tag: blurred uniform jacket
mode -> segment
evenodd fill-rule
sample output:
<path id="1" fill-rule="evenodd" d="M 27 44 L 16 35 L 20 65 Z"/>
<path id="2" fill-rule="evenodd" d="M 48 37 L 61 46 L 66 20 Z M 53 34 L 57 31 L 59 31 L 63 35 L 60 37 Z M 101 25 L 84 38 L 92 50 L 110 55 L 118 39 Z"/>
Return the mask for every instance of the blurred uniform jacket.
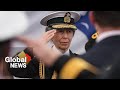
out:
<path id="1" fill-rule="evenodd" d="M 120 59 L 119 59 L 115 61 L 111 67 L 111 69 L 106 72 L 105 72 L 97 78 L 102 79 L 120 79 Z"/>
<path id="2" fill-rule="evenodd" d="M 19 54 L 23 53 L 23 52 L 31 57 L 31 61 L 30 59 L 27 63 L 29 64 L 27 64 L 27 68 L 9 68 L 10 73 L 14 76 L 16 77 L 23 78 L 27 78 L 40 79 L 39 71 L 40 73 L 39 68 L 40 70 L 39 65 L 39 63 L 37 59 L 36 59 L 32 53 L 32 51 L 29 51 L 27 47 L 25 50 L 20 52 L 16 55 L 14 56 L 19 56 L 20 58 Z M 52 67 L 45 67 L 47 66 L 44 67 L 45 71 L 45 79 L 51 79 L 54 72 L 54 68 Z M 69 54 L 72 56 L 76 56 L 77 54 L 71 52 L 73 51 L 69 50 Z M 40 69 L 43 70 L 43 69 L 44 68 Z"/>
<path id="3" fill-rule="evenodd" d="M 59 78 L 64 79 L 68 78 L 69 79 L 79 78 L 84 79 L 91 79 L 95 78 L 100 75 L 104 72 L 106 72 L 110 70 L 112 65 L 113 65 L 113 62 L 119 59 L 120 59 L 120 47 L 119 49 L 120 43 L 120 36 L 118 35 L 114 36 L 108 37 L 95 44 L 93 48 L 89 50 L 86 54 L 80 55 L 76 57 L 63 56 L 58 59 L 54 65 L 55 70 L 56 70 L 59 75 Z M 72 70 L 71 67 L 74 67 Z"/>

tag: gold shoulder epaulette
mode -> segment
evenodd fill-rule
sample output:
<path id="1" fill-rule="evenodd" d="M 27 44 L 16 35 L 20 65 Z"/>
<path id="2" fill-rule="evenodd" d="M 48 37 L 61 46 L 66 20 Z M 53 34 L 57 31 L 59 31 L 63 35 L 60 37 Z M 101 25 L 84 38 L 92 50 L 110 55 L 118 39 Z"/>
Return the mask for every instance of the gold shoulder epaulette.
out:
<path id="1" fill-rule="evenodd" d="M 93 65 L 88 62 L 85 60 L 81 58 L 73 58 L 69 60 L 62 68 L 59 75 L 60 77 L 60 79 L 73 79 L 77 78 L 80 73 L 85 70 L 86 70 L 94 74 L 95 75 L 99 74 L 100 72 L 100 70 Z"/>
<path id="2" fill-rule="evenodd" d="M 96 39 L 98 36 L 98 32 L 97 32 L 92 35 L 92 39 Z"/>

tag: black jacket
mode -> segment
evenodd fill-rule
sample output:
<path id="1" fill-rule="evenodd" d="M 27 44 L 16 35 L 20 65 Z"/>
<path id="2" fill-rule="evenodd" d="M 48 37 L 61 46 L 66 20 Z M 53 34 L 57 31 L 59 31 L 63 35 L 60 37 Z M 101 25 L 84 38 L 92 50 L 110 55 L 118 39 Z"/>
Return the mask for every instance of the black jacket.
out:
<path id="1" fill-rule="evenodd" d="M 66 73 L 63 71 L 64 72 L 60 71 L 64 68 L 67 69 L 66 71 L 73 74 L 73 76 L 76 75 L 75 77 L 70 77 L 73 78 L 80 78 L 85 79 L 83 78 L 88 79 L 88 78 L 91 79 L 96 78 L 96 76 L 98 76 L 105 72 L 107 72 L 112 65 L 113 65 L 114 61 L 116 61 L 120 59 L 120 36 L 114 36 L 107 38 L 103 40 L 98 43 L 91 49 L 85 54 L 77 56 L 77 57 L 79 60 L 80 61 L 76 63 L 76 59 L 68 56 L 64 56 L 60 57 L 54 65 L 55 70 L 56 70 L 59 75 L 60 79 L 62 76 L 62 78 L 66 78 L 68 77 L 63 77 L 66 75 L 61 75 L 61 73 Z M 90 65 L 95 67 L 95 71 L 96 70 L 100 71 L 97 73 L 93 73 L 92 68 L 91 71 L 87 68 L 82 67 L 84 66 L 79 67 L 80 63 L 83 63 L 82 59 L 83 61 L 84 59 L 84 64 L 87 63 L 91 64 Z M 77 70 L 74 74 L 73 71 L 72 71 L 67 67 L 65 68 L 64 64 L 65 66 L 68 62 L 68 66 L 72 66 L 70 65 L 74 64 L 73 67 L 74 67 L 74 71 Z M 70 63 L 70 59 L 71 60 L 74 59 L 74 62 Z M 79 66 L 78 64 L 79 62 Z"/>

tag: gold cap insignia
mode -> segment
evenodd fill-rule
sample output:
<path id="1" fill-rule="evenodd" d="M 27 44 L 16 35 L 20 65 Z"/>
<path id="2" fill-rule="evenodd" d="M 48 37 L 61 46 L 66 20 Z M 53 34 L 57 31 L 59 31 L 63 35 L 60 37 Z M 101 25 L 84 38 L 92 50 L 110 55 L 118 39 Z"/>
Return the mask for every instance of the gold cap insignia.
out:
<path id="1" fill-rule="evenodd" d="M 70 23 L 71 19 L 71 13 L 69 12 L 67 12 L 64 17 L 64 22 L 66 23 Z"/>

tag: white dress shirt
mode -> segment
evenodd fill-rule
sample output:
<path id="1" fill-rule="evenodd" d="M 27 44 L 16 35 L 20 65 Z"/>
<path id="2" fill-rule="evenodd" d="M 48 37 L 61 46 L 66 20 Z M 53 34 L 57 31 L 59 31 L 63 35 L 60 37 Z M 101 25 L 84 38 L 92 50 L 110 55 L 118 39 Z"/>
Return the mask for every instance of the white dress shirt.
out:
<path id="1" fill-rule="evenodd" d="M 97 44 L 98 43 L 103 40 L 109 37 L 113 36 L 120 35 L 120 30 L 111 30 L 113 31 L 108 31 L 101 34 L 100 34 L 96 40 Z"/>
<path id="2" fill-rule="evenodd" d="M 54 44 L 52 47 L 52 51 L 53 50 L 60 53 L 64 55 L 70 55 L 69 50 L 69 49 L 64 53 L 62 53 L 59 49 L 58 50 Z"/>

